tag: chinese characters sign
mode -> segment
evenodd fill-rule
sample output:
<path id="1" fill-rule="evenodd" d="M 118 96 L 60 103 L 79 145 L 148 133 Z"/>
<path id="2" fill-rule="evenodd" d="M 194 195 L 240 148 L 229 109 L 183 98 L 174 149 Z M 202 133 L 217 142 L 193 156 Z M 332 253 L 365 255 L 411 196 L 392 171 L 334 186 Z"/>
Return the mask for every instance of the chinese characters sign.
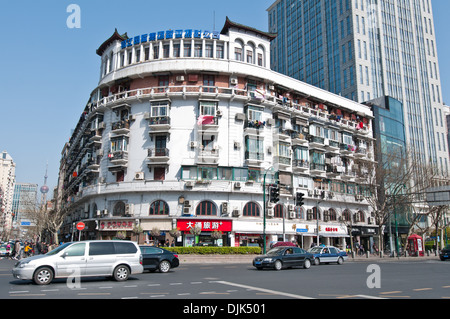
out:
<path id="1" fill-rule="evenodd" d="M 177 227 L 182 231 L 190 231 L 191 228 L 197 227 L 202 229 L 202 231 L 218 231 L 227 232 L 232 231 L 232 221 L 224 220 L 191 220 L 193 219 L 185 220 L 182 219 L 177 221 Z"/>

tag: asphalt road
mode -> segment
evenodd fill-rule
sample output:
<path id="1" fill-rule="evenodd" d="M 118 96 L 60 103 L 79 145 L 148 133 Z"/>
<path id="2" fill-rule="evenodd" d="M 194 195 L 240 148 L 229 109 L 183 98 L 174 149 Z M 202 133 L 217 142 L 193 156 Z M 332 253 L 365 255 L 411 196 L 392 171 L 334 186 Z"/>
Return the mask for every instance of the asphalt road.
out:
<path id="1" fill-rule="evenodd" d="M 120 283 L 100 277 L 82 279 L 80 283 L 70 285 L 63 279 L 57 279 L 49 286 L 38 286 L 29 281 L 20 281 L 13 278 L 11 272 L 14 261 L 2 259 L 0 263 L 0 298 L 10 300 L 33 299 L 113 299 L 182 300 L 181 305 L 191 306 L 190 301 L 195 300 L 211 299 L 218 300 L 247 300 L 247 302 L 263 304 L 265 300 L 284 299 L 282 300 L 311 299 L 450 299 L 450 261 L 442 262 L 438 260 L 383 262 L 374 263 L 373 261 L 347 262 L 342 265 L 331 264 L 327 265 L 313 266 L 309 269 L 296 268 L 279 271 L 269 270 L 258 271 L 249 264 L 185 264 L 165 274 L 157 273 L 145 273 L 131 276 L 128 281 Z M 196 309 L 185 309 L 191 311 Z"/>

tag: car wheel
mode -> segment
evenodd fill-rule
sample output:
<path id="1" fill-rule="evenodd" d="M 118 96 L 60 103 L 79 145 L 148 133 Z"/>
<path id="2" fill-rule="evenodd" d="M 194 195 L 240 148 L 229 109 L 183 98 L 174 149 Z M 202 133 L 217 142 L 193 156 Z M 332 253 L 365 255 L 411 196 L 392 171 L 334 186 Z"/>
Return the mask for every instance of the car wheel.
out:
<path id="1" fill-rule="evenodd" d="M 47 285 L 51 283 L 53 279 L 53 271 L 48 267 L 43 267 L 41 268 L 40 268 L 34 273 L 33 280 L 35 284 L 40 285 Z"/>
<path id="2" fill-rule="evenodd" d="M 339 257 L 337 261 L 337 264 L 342 265 L 344 262 L 343 258 L 341 257 Z"/>
<path id="3" fill-rule="evenodd" d="M 169 262 L 170 261 L 165 260 L 163 261 L 159 264 L 159 269 L 161 273 L 166 273 L 170 270 L 171 266 Z"/>
<path id="4" fill-rule="evenodd" d="M 113 276 L 116 281 L 126 281 L 128 278 L 130 273 L 130 269 L 126 266 L 124 265 L 120 265 L 116 267 L 114 271 Z"/>
<path id="5" fill-rule="evenodd" d="M 317 256 L 314 260 L 314 265 L 319 265 L 320 263 L 320 261 L 318 257 Z"/>
<path id="6" fill-rule="evenodd" d="M 275 270 L 279 271 L 280 270 L 282 269 L 282 262 L 280 260 L 276 260 L 274 266 Z"/>
<path id="7" fill-rule="evenodd" d="M 303 267 L 305 269 L 309 269 L 311 266 L 311 261 L 309 259 L 305 259 Z"/>

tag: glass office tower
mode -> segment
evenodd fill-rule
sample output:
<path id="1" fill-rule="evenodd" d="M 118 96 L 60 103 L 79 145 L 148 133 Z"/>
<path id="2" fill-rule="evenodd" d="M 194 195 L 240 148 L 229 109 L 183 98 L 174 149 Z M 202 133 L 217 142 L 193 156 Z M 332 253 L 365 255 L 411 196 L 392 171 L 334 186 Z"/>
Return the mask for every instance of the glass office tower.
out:
<path id="1" fill-rule="evenodd" d="M 406 139 L 409 147 L 413 148 L 421 155 L 423 160 L 430 162 L 440 169 L 444 181 L 448 174 L 449 159 L 444 115 L 444 108 L 442 95 L 431 0 L 276 0 L 268 10 L 269 31 L 278 35 L 271 45 L 271 65 L 274 70 L 287 75 L 359 102 L 368 101 L 379 97 L 390 96 L 398 100 L 403 104 Z"/>

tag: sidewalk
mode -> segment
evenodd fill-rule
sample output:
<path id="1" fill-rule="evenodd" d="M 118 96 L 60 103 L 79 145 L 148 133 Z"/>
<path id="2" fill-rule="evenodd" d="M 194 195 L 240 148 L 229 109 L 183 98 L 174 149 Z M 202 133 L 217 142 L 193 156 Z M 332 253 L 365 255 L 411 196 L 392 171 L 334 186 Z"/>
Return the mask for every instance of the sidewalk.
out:
<path id="1" fill-rule="evenodd" d="M 251 265 L 253 260 L 257 255 L 179 255 L 180 264 L 247 264 Z M 440 261 L 439 256 L 435 256 L 433 252 L 430 256 L 426 255 L 422 257 L 395 257 L 385 256 L 382 258 L 376 255 L 370 255 L 369 257 L 363 256 L 355 256 L 355 259 L 349 256 L 347 262 L 387 262 L 416 261 L 433 260 Z"/>

